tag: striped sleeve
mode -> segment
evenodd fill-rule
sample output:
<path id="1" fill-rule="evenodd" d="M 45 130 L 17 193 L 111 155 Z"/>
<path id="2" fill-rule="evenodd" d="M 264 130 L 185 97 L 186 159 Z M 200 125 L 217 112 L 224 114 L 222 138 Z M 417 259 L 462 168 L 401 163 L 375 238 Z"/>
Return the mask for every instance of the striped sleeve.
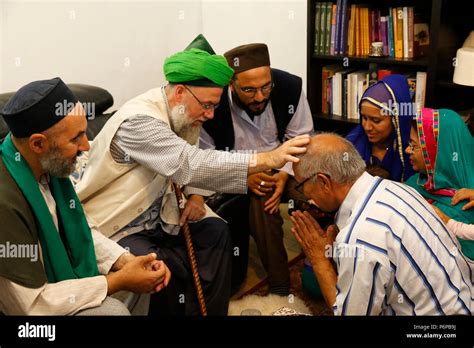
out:
<path id="1" fill-rule="evenodd" d="M 187 185 L 197 188 L 213 191 L 217 191 L 229 193 L 247 193 L 247 179 L 248 167 L 251 155 L 240 153 L 231 153 L 222 151 L 204 150 L 189 144 L 174 133 L 165 122 L 146 115 L 138 115 L 122 123 L 115 135 L 110 148 L 113 158 L 121 164 L 120 158 L 125 158 L 129 161 L 136 162 L 166 177 L 170 177 L 172 181 L 182 185 Z"/>
<path id="2" fill-rule="evenodd" d="M 391 270 L 385 266 L 386 262 L 381 259 L 377 252 L 374 252 L 365 246 L 359 245 L 339 244 L 337 252 L 339 261 L 338 276 L 336 303 L 334 307 L 334 315 L 381 315 L 385 307 L 384 300 L 386 294 L 385 290 L 389 283 L 391 276 Z"/>

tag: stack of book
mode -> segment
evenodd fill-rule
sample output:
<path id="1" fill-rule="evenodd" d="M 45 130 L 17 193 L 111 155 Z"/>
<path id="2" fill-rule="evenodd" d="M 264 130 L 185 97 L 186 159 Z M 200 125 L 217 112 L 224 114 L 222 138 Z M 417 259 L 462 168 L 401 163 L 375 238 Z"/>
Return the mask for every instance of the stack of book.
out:
<path id="1" fill-rule="evenodd" d="M 429 46 L 429 26 L 420 14 L 415 14 L 415 7 L 389 7 L 384 9 L 372 8 L 365 5 L 348 4 L 347 0 L 337 0 L 337 2 L 317 2 L 315 12 L 315 38 L 314 53 L 318 55 L 333 55 L 368 56 L 372 42 L 381 42 L 383 46 L 383 55 L 395 58 L 412 58 L 427 55 Z"/>
<path id="2" fill-rule="evenodd" d="M 363 94 L 368 87 L 380 80 L 384 77 L 391 74 L 400 73 L 396 68 L 386 68 L 382 69 L 376 64 L 370 64 L 369 69 L 365 70 L 345 69 L 338 64 L 332 65 L 324 66 L 322 70 L 322 113 L 334 115 L 349 119 L 359 119 L 359 103 Z M 424 108 L 427 72 L 417 71 L 419 72 L 406 74 L 414 107 L 418 109 Z"/>

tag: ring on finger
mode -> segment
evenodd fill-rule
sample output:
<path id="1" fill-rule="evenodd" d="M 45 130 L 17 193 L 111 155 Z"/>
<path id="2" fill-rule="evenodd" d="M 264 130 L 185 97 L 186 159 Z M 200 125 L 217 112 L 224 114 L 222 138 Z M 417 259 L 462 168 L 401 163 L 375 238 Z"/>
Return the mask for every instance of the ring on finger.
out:
<path id="1" fill-rule="evenodd" d="M 262 180 L 260 184 L 258 185 L 261 186 L 263 187 L 265 184 L 266 183 Z"/>

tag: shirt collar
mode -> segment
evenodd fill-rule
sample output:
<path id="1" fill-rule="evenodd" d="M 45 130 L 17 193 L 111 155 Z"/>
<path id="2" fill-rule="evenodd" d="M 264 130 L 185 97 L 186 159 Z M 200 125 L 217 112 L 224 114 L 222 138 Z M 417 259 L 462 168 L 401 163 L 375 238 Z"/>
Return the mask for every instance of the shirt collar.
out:
<path id="1" fill-rule="evenodd" d="M 353 210 L 356 206 L 357 202 L 366 195 L 367 191 L 367 187 L 371 186 L 371 185 L 375 179 L 374 177 L 366 172 L 364 172 L 356 181 L 351 188 L 348 193 L 337 213 L 335 221 L 340 231 L 347 225 L 348 221 L 352 214 Z"/>
<path id="2" fill-rule="evenodd" d="M 50 178 L 49 172 L 44 174 L 39 177 L 39 183 L 43 185 L 44 186 L 49 185 L 51 179 Z"/>

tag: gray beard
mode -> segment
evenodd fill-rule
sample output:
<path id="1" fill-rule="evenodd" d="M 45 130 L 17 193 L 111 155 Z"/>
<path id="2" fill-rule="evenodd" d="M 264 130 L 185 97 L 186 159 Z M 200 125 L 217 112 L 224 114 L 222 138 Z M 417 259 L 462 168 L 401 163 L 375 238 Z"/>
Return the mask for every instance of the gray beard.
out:
<path id="1" fill-rule="evenodd" d="M 181 138 L 188 142 L 189 144 L 194 145 L 196 144 L 198 140 L 200 135 L 201 127 L 192 126 L 192 121 L 189 117 L 186 111 L 182 110 L 183 106 L 178 105 L 174 107 L 170 110 L 170 120 L 171 126 L 174 132 Z"/>
<path id="2" fill-rule="evenodd" d="M 41 167 L 44 172 L 48 173 L 53 176 L 57 177 L 64 178 L 68 177 L 75 170 L 76 162 L 71 163 L 61 155 L 61 153 L 57 147 L 52 147 L 50 151 L 38 159 L 40 163 Z"/>

